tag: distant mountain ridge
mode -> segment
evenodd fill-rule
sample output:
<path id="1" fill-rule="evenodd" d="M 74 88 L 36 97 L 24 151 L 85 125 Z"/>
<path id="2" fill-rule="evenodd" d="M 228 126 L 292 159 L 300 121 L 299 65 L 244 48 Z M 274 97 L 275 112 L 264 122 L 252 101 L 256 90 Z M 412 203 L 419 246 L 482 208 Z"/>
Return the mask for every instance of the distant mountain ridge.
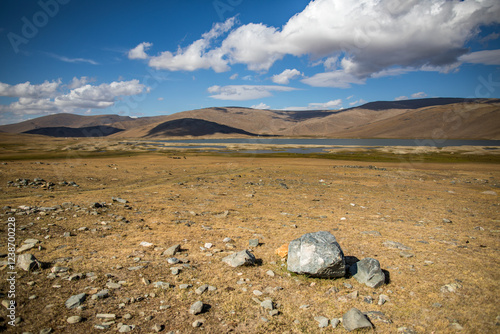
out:
<path id="1" fill-rule="evenodd" d="M 184 111 L 169 115 L 134 118 L 126 116 L 112 115 L 83 116 L 71 114 L 57 114 L 46 116 L 15 124 L 0 126 L 0 132 L 17 133 L 36 133 L 50 136 L 79 137 L 92 137 L 105 136 L 113 138 L 167 138 L 215 136 L 267 136 L 353 138 L 432 138 L 442 137 L 449 139 L 500 139 L 500 99 L 431 98 L 414 100 L 370 102 L 358 107 L 338 110 L 263 110 L 240 107 L 218 107 Z"/>

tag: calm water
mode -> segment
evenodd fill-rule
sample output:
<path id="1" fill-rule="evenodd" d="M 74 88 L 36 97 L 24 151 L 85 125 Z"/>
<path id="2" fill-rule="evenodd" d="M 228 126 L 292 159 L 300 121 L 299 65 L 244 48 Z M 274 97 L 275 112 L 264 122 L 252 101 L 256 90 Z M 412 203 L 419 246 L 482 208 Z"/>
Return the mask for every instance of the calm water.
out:
<path id="1" fill-rule="evenodd" d="M 281 145 L 289 144 L 294 145 L 317 145 L 340 146 L 425 146 L 441 148 L 451 146 L 500 146 L 500 140 L 441 140 L 419 139 L 295 139 L 273 138 L 236 138 L 234 139 L 203 139 L 181 140 L 158 140 L 157 143 L 171 143 L 194 144 L 202 144 L 206 145 L 213 144 L 258 144 Z"/>

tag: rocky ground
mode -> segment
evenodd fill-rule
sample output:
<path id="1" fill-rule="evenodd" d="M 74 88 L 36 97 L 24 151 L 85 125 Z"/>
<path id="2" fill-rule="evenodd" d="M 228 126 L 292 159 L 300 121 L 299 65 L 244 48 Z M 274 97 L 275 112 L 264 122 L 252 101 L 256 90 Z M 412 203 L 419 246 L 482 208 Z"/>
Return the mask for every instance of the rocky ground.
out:
<path id="1" fill-rule="evenodd" d="M 500 284 L 499 258 L 500 236 L 499 199 L 500 171 L 497 164 L 431 164 L 346 162 L 321 159 L 189 156 L 179 159 L 152 154 L 128 157 L 118 157 L 4 161 L 0 166 L 1 208 L 1 300 L 0 326 L 7 333 L 94 333 L 98 332 L 165 333 L 288 333 L 347 332 L 340 319 L 354 308 L 365 314 L 378 333 L 478 333 L 497 332 L 500 328 L 500 307 L 497 300 Z M 334 235 L 350 264 L 367 257 L 377 259 L 386 277 L 386 284 L 372 288 L 349 276 L 335 279 L 312 278 L 288 272 L 285 261 L 275 250 L 308 232 L 328 231 Z M 247 249 L 255 256 L 255 265 L 232 267 L 222 258 Z M 18 265 L 13 269 L 8 266 L 8 222 L 14 220 Z M 14 327 L 10 323 L 8 307 L 13 299 L 16 303 Z M 10 283 L 11 272 L 15 273 L 15 298 L 9 297 Z"/>

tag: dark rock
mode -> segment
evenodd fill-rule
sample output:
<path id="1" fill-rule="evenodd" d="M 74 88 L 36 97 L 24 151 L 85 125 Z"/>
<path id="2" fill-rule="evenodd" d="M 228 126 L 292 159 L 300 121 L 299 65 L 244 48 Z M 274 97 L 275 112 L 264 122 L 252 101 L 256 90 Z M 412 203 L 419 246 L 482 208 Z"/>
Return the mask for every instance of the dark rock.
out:
<path id="1" fill-rule="evenodd" d="M 301 237 L 290 242 L 288 250 L 288 257 L 287 262 L 289 271 L 301 274 L 307 274 L 313 277 L 324 278 L 329 278 L 344 277 L 346 268 L 344 255 L 340 246 L 336 241 L 335 237 L 330 233 L 325 230 L 320 232 L 310 233 L 306 234 Z"/>

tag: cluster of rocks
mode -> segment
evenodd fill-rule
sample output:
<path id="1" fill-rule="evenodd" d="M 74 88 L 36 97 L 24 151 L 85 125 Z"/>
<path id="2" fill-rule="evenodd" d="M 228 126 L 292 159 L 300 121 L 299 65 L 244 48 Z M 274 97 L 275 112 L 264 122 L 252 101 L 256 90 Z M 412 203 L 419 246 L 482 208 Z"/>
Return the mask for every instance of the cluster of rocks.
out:
<path id="1" fill-rule="evenodd" d="M 35 178 L 31 180 L 27 178 L 19 178 L 14 181 L 11 180 L 7 182 L 7 186 L 11 187 L 24 188 L 30 187 L 31 188 L 36 188 L 53 189 L 56 183 L 45 180 L 41 178 Z M 72 181 L 66 182 L 68 181 L 61 181 L 56 184 L 62 186 L 67 186 L 80 187 L 76 182 Z"/>
<path id="2" fill-rule="evenodd" d="M 359 261 L 352 263 L 347 262 L 343 252 L 334 235 L 326 231 L 322 231 L 306 234 L 290 242 L 288 246 L 284 245 L 277 250 L 278 254 L 283 257 L 287 256 L 287 266 L 288 270 L 295 273 L 312 277 L 328 279 L 353 276 L 358 282 L 372 288 L 377 288 L 385 284 L 386 279 L 385 275 L 380 266 L 379 261 L 373 258 L 365 258 Z M 354 308 L 345 313 L 342 318 L 335 318 L 330 321 L 334 328 L 341 322 L 346 330 L 350 331 L 363 328 L 372 328 L 373 326 L 368 317 L 356 308 Z M 315 318 L 318 322 L 320 327 L 328 327 L 330 319 L 321 316 Z M 379 304 L 383 304 L 388 299 L 381 295 L 382 301 L 379 297 Z"/>
<path id="3" fill-rule="evenodd" d="M 388 170 L 386 168 L 382 168 L 371 165 L 366 166 L 352 165 L 343 165 L 339 166 L 333 166 L 333 168 L 345 168 L 362 169 L 367 169 L 380 171 L 384 171 Z"/>
<path id="4" fill-rule="evenodd" d="M 106 213 L 112 220 L 125 223 L 129 222 L 125 217 L 111 213 L 107 213 L 112 203 L 100 202 L 95 202 L 91 203 L 87 206 L 82 206 L 69 202 L 65 202 L 59 205 L 49 206 L 34 206 L 22 205 L 15 208 L 8 206 L 1 207 L 4 212 L 0 213 L 0 217 L 11 215 L 21 216 L 26 215 L 32 215 L 36 214 L 42 216 L 51 215 L 55 217 L 60 214 L 70 211 L 76 214 L 80 214 L 101 215 Z M 113 198 L 113 202 L 117 202 L 123 204 L 123 208 L 129 210 L 133 208 L 129 205 L 123 203 L 129 203 L 126 200 Z M 60 217 L 57 219 L 64 219 L 66 218 Z"/>

